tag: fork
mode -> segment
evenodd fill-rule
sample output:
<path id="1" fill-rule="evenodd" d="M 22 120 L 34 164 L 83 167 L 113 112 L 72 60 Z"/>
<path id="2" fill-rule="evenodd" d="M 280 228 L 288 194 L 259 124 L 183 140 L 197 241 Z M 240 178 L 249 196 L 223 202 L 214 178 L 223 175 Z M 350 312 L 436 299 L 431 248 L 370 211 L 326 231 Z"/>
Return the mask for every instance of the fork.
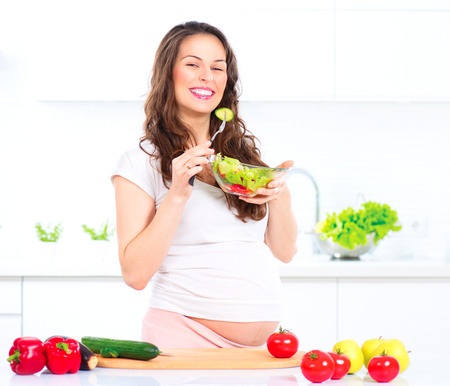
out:
<path id="1" fill-rule="evenodd" d="M 220 126 L 218 130 L 211 138 L 210 141 L 212 143 L 217 135 L 223 131 L 225 127 L 226 123 L 226 111 L 224 111 L 224 116 L 223 121 Z"/>
<path id="2" fill-rule="evenodd" d="M 216 136 L 224 130 L 226 123 L 226 111 L 224 111 L 224 117 L 222 122 L 219 128 L 213 135 L 210 140 L 211 144 L 212 144 Z M 192 187 L 193 186 L 195 178 L 195 175 L 189 179 L 189 183 Z M 213 156 L 209 156 L 208 158 L 211 163 Z"/>

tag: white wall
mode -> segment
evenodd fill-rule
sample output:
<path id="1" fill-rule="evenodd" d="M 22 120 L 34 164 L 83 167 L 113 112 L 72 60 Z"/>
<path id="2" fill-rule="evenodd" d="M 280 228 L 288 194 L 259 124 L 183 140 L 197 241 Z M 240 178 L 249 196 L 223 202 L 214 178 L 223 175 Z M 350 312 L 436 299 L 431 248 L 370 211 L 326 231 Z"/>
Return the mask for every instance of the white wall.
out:
<path id="1" fill-rule="evenodd" d="M 250 129 L 260 138 L 267 161 L 273 166 L 287 159 L 294 159 L 296 166 L 310 170 L 320 186 L 322 215 L 357 204 L 356 195 L 361 191 L 368 200 L 388 203 L 397 211 L 406 229 L 382 244 L 392 249 L 385 251 L 379 248 L 379 253 L 407 256 L 443 258 L 448 251 L 448 239 L 450 211 L 448 200 L 450 196 L 448 143 L 450 122 L 449 104 L 443 103 L 393 103 L 295 102 L 285 103 L 243 102 L 242 113 Z M 1 189 L 0 212 L 2 249 L 28 248 L 30 244 L 21 242 L 23 236 L 35 240 L 33 223 L 64 222 L 66 238 L 81 232 L 80 224 L 98 225 L 108 218 L 114 220 L 114 197 L 109 175 L 121 152 L 136 145 L 141 132 L 143 113 L 139 102 L 42 102 L 33 104 L 15 103 L 0 104 L 0 115 L 2 119 L 2 139 L 0 143 L 0 171 Z M 314 224 L 314 192 L 309 181 L 302 176 L 293 176 L 290 180 L 299 222 L 302 229 L 309 230 Z M 419 221 L 424 228 L 419 232 L 412 232 L 413 221 Z"/>
<path id="2" fill-rule="evenodd" d="M 243 82 L 242 113 L 250 129 L 261 139 L 267 159 L 273 165 L 289 157 L 316 177 L 321 191 L 322 215 L 354 204 L 359 191 L 368 199 L 389 203 L 398 213 L 406 229 L 383 243 L 376 253 L 382 256 L 449 258 L 450 204 L 449 141 L 450 131 L 450 1 L 306 1 L 229 1 L 226 7 L 209 2 L 155 1 L 70 1 L 66 2 L 17 0 L 0 4 L 0 256 L 30 253 L 30 244 L 22 240 L 35 240 L 34 222 L 64 222 L 64 238 L 76 237 L 82 223 L 99 224 L 107 218 L 114 219 L 113 191 L 108 176 L 121 152 L 137 143 L 143 119 L 142 103 L 156 45 L 167 30 L 176 23 L 190 19 L 212 22 L 224 30 L 237 52 Z M 296 176 L 290 180 L 295 196 L 295 207 L 302 230 L 313 226 L 313 192 L 309 181 Z"/>

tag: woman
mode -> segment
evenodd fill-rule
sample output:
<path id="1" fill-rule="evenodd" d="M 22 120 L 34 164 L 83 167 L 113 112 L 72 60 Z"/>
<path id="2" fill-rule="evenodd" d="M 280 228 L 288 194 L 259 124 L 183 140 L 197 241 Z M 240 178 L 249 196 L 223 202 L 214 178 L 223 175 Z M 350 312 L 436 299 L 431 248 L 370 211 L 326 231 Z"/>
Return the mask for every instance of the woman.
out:
<path id="1" fill-rule="evenodd" d="M 160 43 L 154 62 L 150 93 L 145 104 L 145 132 L 139 147 L 123 154 L 112 177 L 115 186 L 119 256 L 124 281 L 137 291 L 152 283 L 151 304 L 143 320 L 142 339 L 163 348 L 179 347 L 252 347 L 262 345 L 279 324 L 281 307 L 281 286 L 273 257 L 288 263 L 296 252 L 297 225 L 291 210 L 289 191 L 283 178 L 272 181 L 266 189 L 260 189 L 254 198 L 228 195 L 218 188 L 208 162 L 208 156 L 218 152 L 246 163 L 262 165 L 255 137 L 248 132 L 238 113 L 238 74 L 235 56 L 225 37 L 219 30 L 205 23 L 189 22 L 171 29 Z M 209 140 L 221 123 L 213 114 L 217 107 L 227 107 L 233 110 L 234 118 L 216 138 L 213 145 Z M 286 161 L 280 167 L 290 167 L 294 162 Z M 193 186 L 188 182 L 193 175 L 196 179 Z"/>

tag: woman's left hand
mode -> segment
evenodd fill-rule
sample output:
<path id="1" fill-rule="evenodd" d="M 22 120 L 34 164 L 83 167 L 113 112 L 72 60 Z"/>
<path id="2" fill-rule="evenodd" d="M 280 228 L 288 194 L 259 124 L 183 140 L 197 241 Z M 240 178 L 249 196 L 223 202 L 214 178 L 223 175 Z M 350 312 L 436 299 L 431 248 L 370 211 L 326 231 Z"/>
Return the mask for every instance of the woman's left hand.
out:
<path id="1" fill-rule="evenodd" d="M 284 190 L 287 184 L 286 185 L 287 172 L 285 174 L 273 180 L 268 184 L 266 188 L 260 188 L 256 191 L 257 195 L 253 197 L 239 196 L 240 199 L 249 203 L 258 204 L 263 204 L 272 200 L 277 199 Z M 293 166 L 294 162 L 291 160 L 286 161 L 276 167 L 283 168 L 288 168 Z"/>

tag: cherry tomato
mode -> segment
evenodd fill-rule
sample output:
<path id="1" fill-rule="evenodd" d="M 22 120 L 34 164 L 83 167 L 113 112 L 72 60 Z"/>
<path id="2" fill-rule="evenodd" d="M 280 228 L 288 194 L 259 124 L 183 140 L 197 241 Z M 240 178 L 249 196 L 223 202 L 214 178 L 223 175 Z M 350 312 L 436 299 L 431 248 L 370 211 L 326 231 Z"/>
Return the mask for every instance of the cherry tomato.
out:
<path id="1" fill-rule="evenodd" d="M 333 374 L 330 378 L 334 380 L 343 378 L 346 375 L 348 374 L 351 364 L 350 360 L 347 355 L 343 354 L 339 354 L 335 352 L 328 352 L 328 353 L 332 358 L 334 362 L 335 366 L 335 369 Z"/>
<path id="2" fill-rule="evenodd" d="M 319 350 L 312 350 L 305 354 L 301 362 L 300 367 L 302 372 L 306 379 L 312 382 L 316 383 L 320 383 L 330 379 L 334 373 L 335 365 L 333 360 L 331 356 L 327 353 L 323 351 Z"/>
<path id="3" fill-rule="evenodd" d="M 281 358 L 289 358 L 296 354 L 298 350 L 299 343 L 298 339 L 294 334 L 287 330 L 285 330 L 280 327 L 279 331 L 271 334 L 267 340 L 267 347 L 269 351 L 274 357 Z"/>
<path id="4" fill-rule="evenodd" d="M 370 361 L 368 365 L 368 370 L 369 374 L 372 378 L 378 382 L 389 382 L 395 378 L 399 374 L 400 368 L 399 363 L 397 359 L 391 356 L 387 355 L 382 355 L 378 356 L 374 356 Z"/>
<path id="5" fill-rule="evenodd" d="M 229 187 L 230 190 L 239 194 L 247 194 L 248 192 L 247 188 L 239 184 L 234 184 Z"/>

